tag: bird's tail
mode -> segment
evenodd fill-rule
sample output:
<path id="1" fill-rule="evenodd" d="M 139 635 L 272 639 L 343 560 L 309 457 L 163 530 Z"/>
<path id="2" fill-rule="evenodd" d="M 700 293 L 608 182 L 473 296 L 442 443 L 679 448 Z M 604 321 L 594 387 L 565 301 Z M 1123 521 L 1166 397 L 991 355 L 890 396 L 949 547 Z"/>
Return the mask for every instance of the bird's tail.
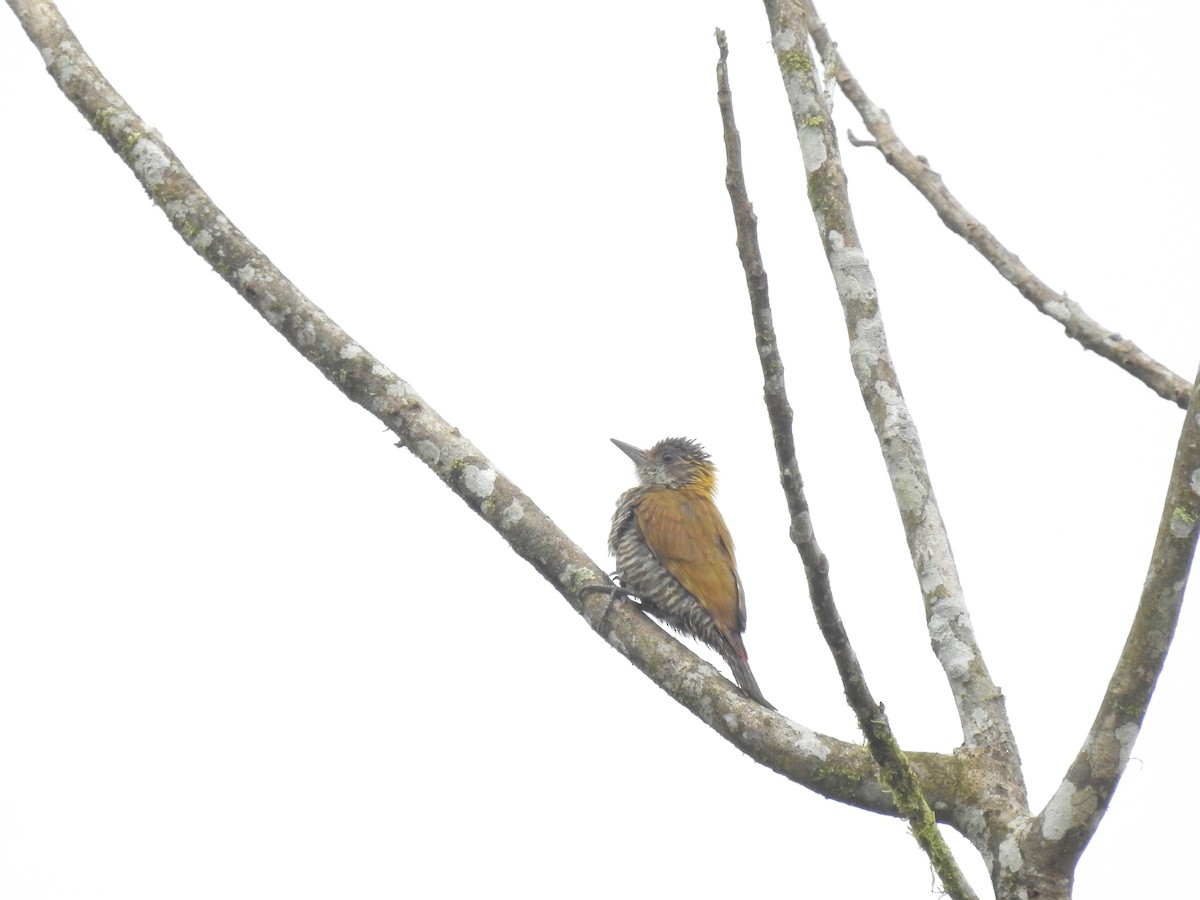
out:
<path id="1" fill-rule="evenodd" d="M 765 707 L 774 710 L 773 705 L 768 702 L 762 693 L 750 668 L 747 659 L 743 656 L 735 656 L 728 660 L 737 683 L 748 696 Z"/>

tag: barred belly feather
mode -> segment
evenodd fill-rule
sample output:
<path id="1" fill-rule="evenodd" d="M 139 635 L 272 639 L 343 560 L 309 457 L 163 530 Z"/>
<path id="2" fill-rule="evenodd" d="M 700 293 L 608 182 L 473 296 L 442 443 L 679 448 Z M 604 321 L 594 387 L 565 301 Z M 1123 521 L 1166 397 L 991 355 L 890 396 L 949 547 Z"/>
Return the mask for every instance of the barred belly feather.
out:
<path id="1" fill-rule="evenodd" d="M 722 646 L 725 641 L 709 612 L 667 569 L 650 549 L 638 526 L 635 515 L 636 506 L 645 490 L 637 487 L 624 493 L 620 499 L 610 535 L 609 550 L 615 559 L 622 585 L 639 599 L 647 611 L 681 633 L 694 637 L 722 651 L 722 657 L 729 657 Z"/>
<path id="2" fill-rule="evenodd" d="M 673 629 L 696 638 L 717 650 L 729 665 L 738 684 L 754 700 L 769 707 L 750 669 L 742 636 L 746 624 L 744 598 L 733 555 L 733 546 L 724 522 L 711 499 L 711 485 L 673 485 L 661 487 L 642 484 L 620 495 L 609 536 L 609 550 L 615 559 L 621 586 L 641 601 L 644 609 Z"/>

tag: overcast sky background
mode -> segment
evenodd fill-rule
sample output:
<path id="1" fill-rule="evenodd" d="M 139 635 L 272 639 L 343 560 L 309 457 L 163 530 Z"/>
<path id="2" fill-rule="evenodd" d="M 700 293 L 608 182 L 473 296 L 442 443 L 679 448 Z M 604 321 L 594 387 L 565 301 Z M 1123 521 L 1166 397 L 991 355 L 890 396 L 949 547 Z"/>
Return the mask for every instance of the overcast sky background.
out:
<path id="1" fill-rule="evenodd" d="M 0 896 L 12 898 L 608 896 L 928 898 L 932 876 L 903 824 L 829 802 L 754 764 L 667 698 L 587 628 L 566 603 L 369 416 L 335 390 L 184 246 L 126 169 L 57 90 L 12 14 L 0 14 L 1 254 L 6 329 L 0 599 Z M 749 606 L 748 649 L 763 692 L 796 721 L 850 741 L 859 736 L 809 609 L 801 568 L 787 536 L 727 194 L 714 77 L 714 25 L 728 30 L 732 85 L 797 422 L 800 461 L 840 607 L 872 686 L 906 748 L 949 752 L 962 741 L 950 696 L 928 643 L 917 588 L 877 447 L 850 371 L 841 314 L 806 202 L 800 159 L 761 4 L 721 2 L 358 4 L 63 2 L 59 5 L 89 54 L 227 213 L 317 304 L 465 433 L 603 566 L 610 510 L 633 470 L 608 437 L 645 445 L 677 433 L 703 440 L 722 472 L 720 503 L 736 540 Z M 1090 724 L 1139 597 L 1183 414 L 1111 364 L 1081 350 L 983 263 L 873 151 L 843 145 L 858 224 L 879 288 L 896 364 L 922 438 L 988 666 L 1007 696 L 1035 809 L 1049 800 Z M 821 10 L 849 64 L 913 150 L 1042 278 L 1189 380 L 1200 361 L 1200 311 L 1190 275 L 1200 232 L 1191 104 L 1198 12 L 1182 5 L 1015 1 L 997 5 L 826 1 Z M 1195 764 L 1196 615 L 1188 610 L 1116 801 L 1078 868 L 1077 897 L 1167 896 L 1191 879 L 1195 820 L 1184 790 Z M 991 895 L 979 857 L 952 834 L 976 890 Z M 840 96 L 838 128 L 866 132 Z"/>

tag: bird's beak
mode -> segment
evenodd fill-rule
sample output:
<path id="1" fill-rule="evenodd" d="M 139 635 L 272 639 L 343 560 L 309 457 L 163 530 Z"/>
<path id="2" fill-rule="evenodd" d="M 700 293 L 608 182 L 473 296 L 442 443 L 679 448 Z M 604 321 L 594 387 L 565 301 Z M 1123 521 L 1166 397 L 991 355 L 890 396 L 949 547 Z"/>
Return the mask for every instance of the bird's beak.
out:
<path id="1" fill-rule="evenodd" d="M 611 439 L 611 441 L 638 465 L 644 465 L 647 461 L 647 457 L 646 452 L 632 445 L 616 439 Z"/>

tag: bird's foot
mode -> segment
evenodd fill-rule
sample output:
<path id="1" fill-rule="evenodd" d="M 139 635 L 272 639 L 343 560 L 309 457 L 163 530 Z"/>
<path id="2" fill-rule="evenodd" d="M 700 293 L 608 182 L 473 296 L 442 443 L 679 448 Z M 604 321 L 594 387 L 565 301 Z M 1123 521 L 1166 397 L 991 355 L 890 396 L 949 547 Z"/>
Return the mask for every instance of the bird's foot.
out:
<path id="1" fill-rule="evenodd" d="M 588 585 L 580 588 L 578 594 L 581 598 L 588 593 L 603 593 L 615 598 L 619 596 L 627 599 L 640 601 L 642 598 L 631 591 L 617 584 L 610 584 L 606 585 Z M 611 577 L 614 581 L 618 581 L 618 576 L 614 573 Z"/>

